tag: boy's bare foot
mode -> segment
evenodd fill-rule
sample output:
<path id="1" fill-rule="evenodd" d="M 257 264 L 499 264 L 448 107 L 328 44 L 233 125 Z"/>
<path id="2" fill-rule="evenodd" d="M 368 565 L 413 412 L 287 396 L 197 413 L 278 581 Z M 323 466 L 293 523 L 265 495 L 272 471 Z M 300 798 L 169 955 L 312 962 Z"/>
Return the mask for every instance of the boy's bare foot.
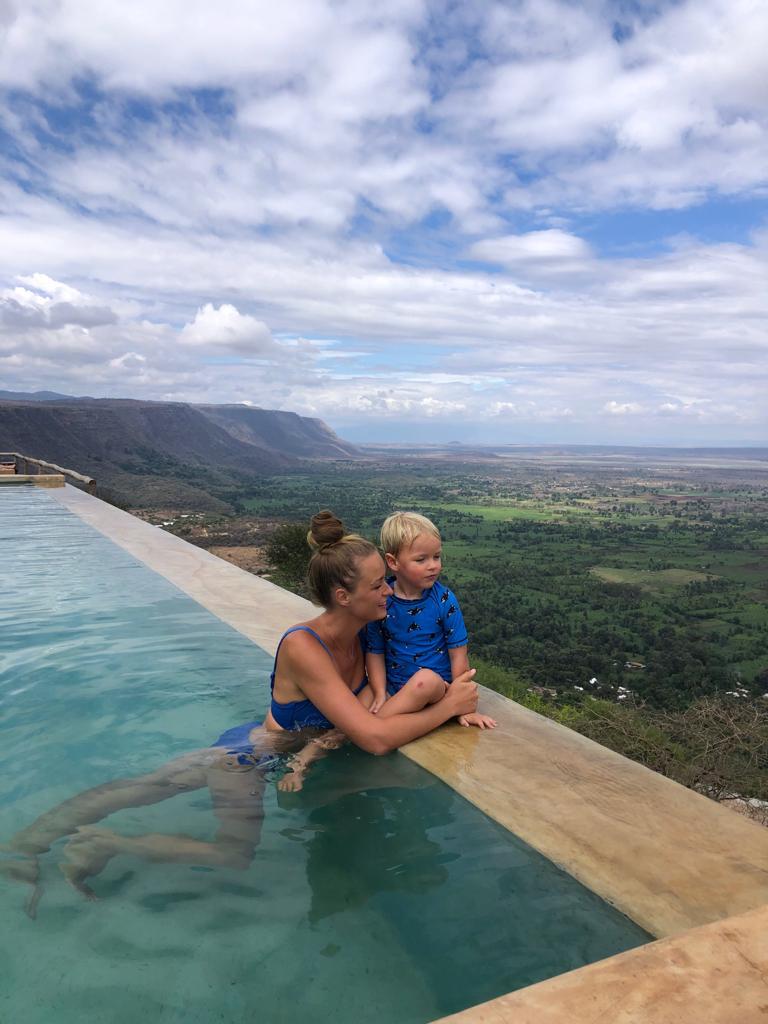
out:
<path id="1" fill-rule="evenodd" d="M 489 716 L 476 712 L 467 715 L 463 715 L 458 717 L 459 724 L 466 727 L 473 726 L 483 729 L 492 729 L 497 727 L 497 721 Z"/>
<path id="2" fill-rule="evenodd" d="M 298 792 L 303 788 L 305 769 L 294 769 L 289 772 L 281 779 L 277 783 L 277 788 L 282 792 Z"/>

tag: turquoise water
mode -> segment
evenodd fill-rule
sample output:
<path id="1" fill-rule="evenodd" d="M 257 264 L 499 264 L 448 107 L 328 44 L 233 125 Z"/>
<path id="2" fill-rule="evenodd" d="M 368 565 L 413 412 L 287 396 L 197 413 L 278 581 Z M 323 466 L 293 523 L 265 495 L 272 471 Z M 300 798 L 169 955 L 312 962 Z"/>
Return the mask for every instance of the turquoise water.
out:
<path id="1" fill-rule="evenodd" d="M 345 748 L 314 767 L 301 794 L 280 794 L 274 785 L 281 772 L 251 777 L 255 795 L 263 791 L 264 827 L 251 863 L 243 870 L 115 856 L 92 882 L 99 901 L 85 901 L 60 874 L 67 838 L 59 839 L 41 859 L 43 889 L 35 920 L 24 912 L 29 887 L 0 876 L 0 1022 L 132 1024 L 138 1019 L 189 1024 L 216 1022 L 397 1022 L 426 1021 L 648 941 L 646 934 L 427 773 L 397 754 L 378 759 Z M 55 804 L 102 782 L 155 770 L 168 759 L 210 744 L 224 728 L 263 715 L 268 697 L 268 656 L 36 488 L 0 490 L 0 844 Z M 208 788 L 183 792 L 164 802 L 121 810 L 105 819 L 106 827 L 124 835 L 179 834 L 212 841 L 217 825 Z"/>

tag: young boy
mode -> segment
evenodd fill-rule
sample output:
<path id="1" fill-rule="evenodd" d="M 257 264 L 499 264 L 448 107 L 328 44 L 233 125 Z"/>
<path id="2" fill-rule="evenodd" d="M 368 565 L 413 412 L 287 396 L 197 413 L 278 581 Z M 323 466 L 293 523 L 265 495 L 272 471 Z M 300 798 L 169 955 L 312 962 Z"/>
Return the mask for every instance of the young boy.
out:
<path id="1" fill-rule="evenodd" d="M 411 679 L 433 682 L 437 676 L 447 686 L 455 678 L 469 669 L 466 628 L 456 597 L 438 579 L 441 568 L 441 538 L 437 527 L 422 514 L 396 511 L 386 519 L 381 530 L 381 544 L 387 565 L 394 575 L 388 582 L 395 592 L 387 600 L 387 618 L 379 622 L 370 623 L 367 629 L 366 669 L 373 696 L 371 710 L 378 711 L 388 696 L 393 696 Z M 482 729 L 496 727 L 496 720 L 476 712 L 457 719 L 464 726 L 474 725 Z"/>

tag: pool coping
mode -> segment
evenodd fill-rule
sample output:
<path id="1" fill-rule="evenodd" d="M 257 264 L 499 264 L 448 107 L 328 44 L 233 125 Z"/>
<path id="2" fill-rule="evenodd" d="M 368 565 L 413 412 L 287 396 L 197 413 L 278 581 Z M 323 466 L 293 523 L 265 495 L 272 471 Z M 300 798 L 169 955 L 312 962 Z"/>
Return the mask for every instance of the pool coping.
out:
<path id="1" fill-rule="evenodd" d="M 449 724 L 401 751 L 659 939 L 666 939 L 472 1008 L 450 1018 L 463 1024 L 534 1021 L 576 1024 L 597 1019 L 588 993 L 615 969 L 624 980 L 627 1000 L 617 999 L 599 1018 L 602 1024 L 670 1021 L 666 1005 L 650 997 L 642 1016 L 626 1016 L 636 988 L 662 991 L 668 975 L 694 964 L 701 987 L 674 1016 L 676 1024 L 753 1020 L 729 1014 L 732 1007 L 712 1002 L 707 993 L 722 973 L 723 949 L 729 949 L 730 983 L 755 996 L 754 1006 L 768 1008 L 768 953 L 763 935 L 768 934 L 768 830 L 731 811 L 483 687 L 480 708 L 500 721 L 497 730 L 483 733 Z M 284 629 L 292 623 L 312 616 L 318 610 L 309 602 L 67 484 L 48 495 L 271 654 Z M 586 986 L 582 1012 L 571 1007 L 573 978 Z M 762 924 L 739 930 L 744 914 Z M 520 1015 L 546 1004 L 539 1017 Z M 606 976 L 596 970 L 612 964 Z M 711 939 L 701 945 L 701 931 Z M 754 1021 L 766 1019 L 767 1008 Z"/>

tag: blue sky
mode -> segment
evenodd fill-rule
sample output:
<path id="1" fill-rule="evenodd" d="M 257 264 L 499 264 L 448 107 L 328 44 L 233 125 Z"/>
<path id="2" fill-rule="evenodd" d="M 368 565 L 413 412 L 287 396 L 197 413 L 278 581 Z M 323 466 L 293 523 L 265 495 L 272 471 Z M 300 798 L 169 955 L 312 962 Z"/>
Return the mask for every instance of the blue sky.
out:
<path id="1" fill-rule="evenodd" d="M 768 443 L 766 315 L 768 311 L 768 80 L 764 55 L 768 9 L 752 0 L 698 0 L 694 3 L 441 2 L 437 0 L 295 0 L 285 3 L 133 0 L 4 0 L 0 13 L 0 388 L 210 402 L 244 402 L 319 416 L 353 440 L 690 444 Z"/>

